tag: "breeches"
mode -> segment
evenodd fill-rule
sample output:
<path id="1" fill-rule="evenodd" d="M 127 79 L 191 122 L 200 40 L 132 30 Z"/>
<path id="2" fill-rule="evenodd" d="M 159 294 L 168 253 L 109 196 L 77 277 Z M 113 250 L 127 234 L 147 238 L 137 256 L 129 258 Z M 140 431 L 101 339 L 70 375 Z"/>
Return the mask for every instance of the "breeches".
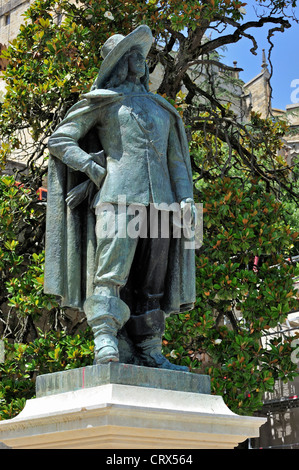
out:
<path id="1" fill-rule="evenodd" d="M 170 239 L 170 226 L 169 219 L 170 213 L 165 211 L 159 211 L 152 205 L 147 207 L 139 206 L 130 207 L 107 204 L 96 209 L 97 220 L 96 225 L 97 247 L 96 256 L 96 271 L 94 281 L 95 289 L 94 294 L 100 294 L 118 296 L 129 306 L 132 315 L 138 315 L 150 310 L 159 308 L 159 300 L 163 297 L 165 280 L 167 269 Z"/>

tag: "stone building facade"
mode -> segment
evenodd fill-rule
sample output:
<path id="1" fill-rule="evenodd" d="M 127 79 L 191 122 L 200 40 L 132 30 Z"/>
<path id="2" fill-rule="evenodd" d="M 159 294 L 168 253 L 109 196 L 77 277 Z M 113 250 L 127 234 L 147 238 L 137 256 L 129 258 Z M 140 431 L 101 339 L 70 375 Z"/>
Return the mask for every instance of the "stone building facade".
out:
<path id="1" fill-rule="evenodd" d="M 0 43 L 5 45 L 13 38 L 17 35 L 20 25 L 24 21 L 22 16 L 27 9 L 30 4 L 30 0 L 0 0 Z"/>
<path id="2" fill-rule="evenodd" d="M 30 1 L 28 0 L 0 0 L 0 50 L 5 49 L 10 40 L 12 40 L 17 34 L 20 26 L 24 21 L 23 14 L 28 8 Z M 3 59 L 0 59 L 0 71 L 5 69 L 7 64 Z"/>

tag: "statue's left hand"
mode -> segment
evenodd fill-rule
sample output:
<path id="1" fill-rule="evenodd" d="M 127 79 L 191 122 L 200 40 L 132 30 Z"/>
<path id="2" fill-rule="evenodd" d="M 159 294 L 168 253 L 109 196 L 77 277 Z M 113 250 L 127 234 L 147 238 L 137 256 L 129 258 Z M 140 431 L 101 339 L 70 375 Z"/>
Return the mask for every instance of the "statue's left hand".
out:
<path id="1" fill-rule="evenodd" d="M 91 189 L 92 182 L 89 180 L 87 180 L 82 183 L 78 185 L 71 190 L 67 193 L 66 202 L 68 206 L 72 209 L 75 209 L 88 195 Z"/>

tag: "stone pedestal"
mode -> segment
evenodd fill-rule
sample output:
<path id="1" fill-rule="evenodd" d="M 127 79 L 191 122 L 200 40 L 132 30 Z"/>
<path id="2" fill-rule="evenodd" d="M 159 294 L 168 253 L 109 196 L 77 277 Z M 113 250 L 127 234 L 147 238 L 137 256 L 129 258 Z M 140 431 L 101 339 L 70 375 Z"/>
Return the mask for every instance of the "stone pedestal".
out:
<path id="1" fill-rule="evenodd" d="M 0 422 L 0 441 L 12 448 L 23 449 L 187 449 L 232 449 L 247 438 L 259 436 L 259 428 L 266 420 L 261 418 L 239 416 L 230 411 L 220 396 L 211 395 L 208 376 L 112 363 L 108 365 L 93 366 L 41 376 L 37 380 L 37 398 L 28 400 L 24 409 L 18 416 L 10 420 Z"/>

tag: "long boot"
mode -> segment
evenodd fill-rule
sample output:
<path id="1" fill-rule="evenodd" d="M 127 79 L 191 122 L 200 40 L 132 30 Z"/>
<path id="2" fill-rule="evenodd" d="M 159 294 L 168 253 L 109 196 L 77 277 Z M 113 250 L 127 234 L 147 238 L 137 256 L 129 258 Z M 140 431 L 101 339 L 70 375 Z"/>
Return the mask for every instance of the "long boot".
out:
<path id="1" fill-rule="evenodd" d="M 91 327 L 94 333 L 95 353 L 95 363 L 99 364 L 119 361 L 119 355 L 117 335 L 118 332 L 126 322 L 130 315 L 130 311 L 128 307 L 120 298 L 112 296 L 94 295 L 88 298 L 84 304 L 84 311 L 86 315 L 88 323 Z"/>
<path id="2" fill-rule="evenodd" d="M 173 370 L 183 371 L 188 372 L 188 367 L 176 365 L 169 362 L 162 354 L 162 338 L 165 326 L 165 316 L 163 311 L 159 309 L 148 311 L 141 315 L 135 316 L 131 316 L 126 325 L 126 328 L 135 345 L 140 363 L 145 366 Z"/>

